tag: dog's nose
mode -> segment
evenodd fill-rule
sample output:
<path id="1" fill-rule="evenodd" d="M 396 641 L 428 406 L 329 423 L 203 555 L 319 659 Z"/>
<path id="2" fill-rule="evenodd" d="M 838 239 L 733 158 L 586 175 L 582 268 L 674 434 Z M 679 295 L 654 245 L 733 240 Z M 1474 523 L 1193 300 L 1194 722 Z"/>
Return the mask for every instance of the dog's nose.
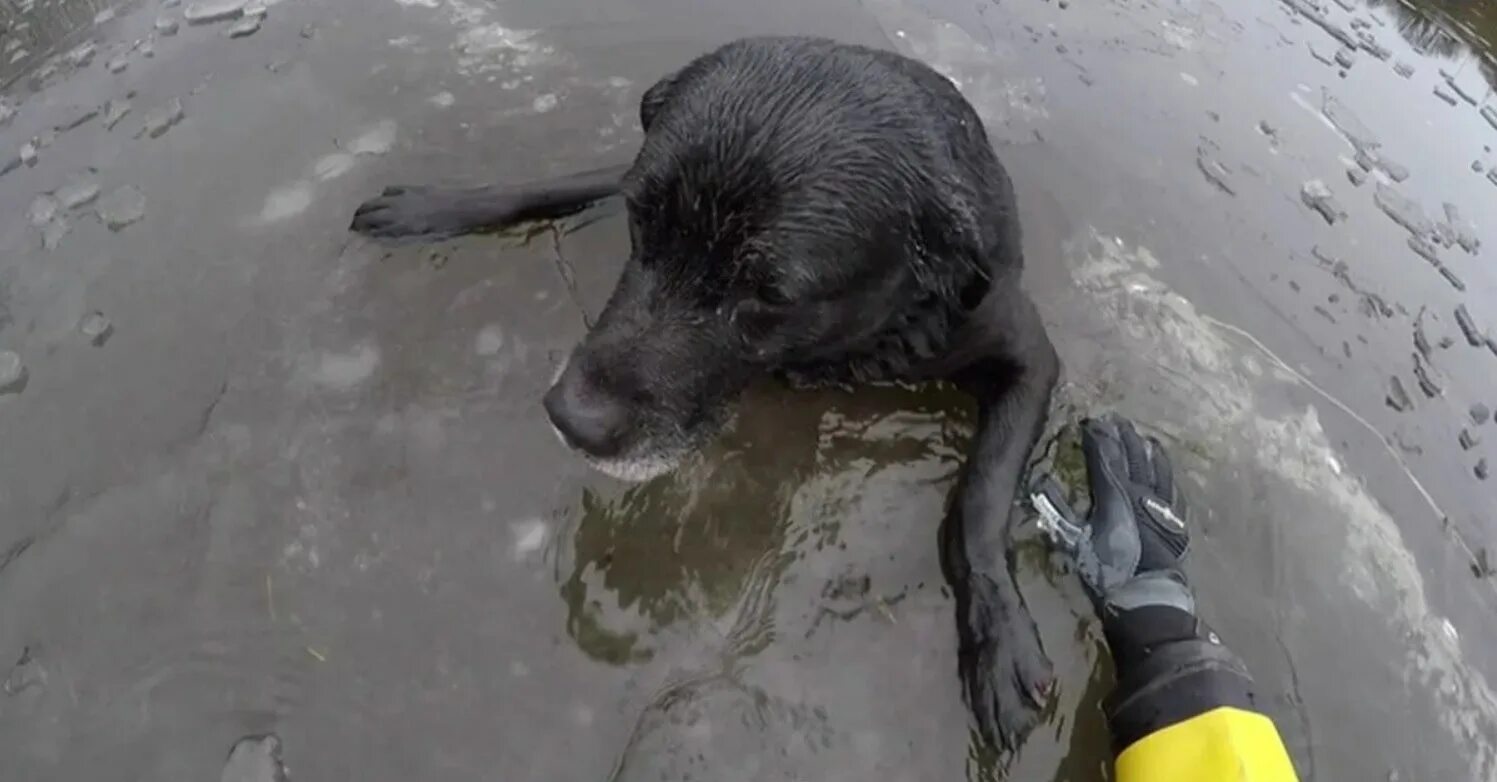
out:
<path id="1" fill-rule="evenodd" d="M 552 423 L 568 445 L 593 456 L 605 458 L 617 455 L 622 448 L 628 424 L 628 412 L 624 404 L 588 383 L 573 362 L 544 396 L 544 405 Z"/>

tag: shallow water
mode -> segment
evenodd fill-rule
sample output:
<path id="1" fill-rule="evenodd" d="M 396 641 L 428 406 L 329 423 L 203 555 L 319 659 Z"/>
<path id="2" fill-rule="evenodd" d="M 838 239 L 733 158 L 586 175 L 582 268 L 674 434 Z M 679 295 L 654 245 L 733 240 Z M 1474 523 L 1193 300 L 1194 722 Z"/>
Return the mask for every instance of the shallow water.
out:
<path id="1" fill-rule="evenodd" d="M 1076 579 L 1024 528 L 1019 573 L 1061 683 L 1043 724 L 1015 757 L 994 759 L 975 748 L 955 677 L 953 605 L 937 564 L 935 534 L 970 432 L 970 403 L 944 386 L 808 392 L 756 386 L 726 436 L 675 474 L 638 487 L 601 479 L 556 445 L 537 403 L 555 368 L 601 306 L 620 264 L 626 233 L 615 206 L 529 238 L 485 237 L 389 250 L 344 231 L 354 206 L 389 183 L 518 181 L 626 160 L 637 143 L 637 98 L 653 80 L 718 42 L 752 33 L 810 33 L 894 48 L 927 60 L 957 81 L 982 114 L 1019 191 L 1031 288 L 1066 364 L 1043 464 L 1076 481 L 1075 448 L 1061 422 L 1120 409 L 1172 444 L 1198 527 L 1190 567 L 1209 621 L 1247 661 L 1305 779 L 1454 780 L 1497 776 L 1493 582 L 1471 569 L 1493 540 L 1492 487 L 1472 470 L 1497 440 L 1467 412 L 1492 398 L 1493 351 L 1464 340 L 1453 311 L 1464 303 L 1479 327 L 1496 322 L 1494 128 L 1462 94 L 1491 106 L 1493 13 L 1486 5 L 1329 4 L 1320 24 L 1282 2 L 786 2 L 341 0 L 278 1 L 253 36 L 227 39 L 228 22 L 186 25 L 183 5 L 0 2 L 0 82 L 14 115 L 0 124 L 0 345 L 22 359 L 28 380 L 0 402 L 0 755 L 17 779 L 275 778 L 450 779 L 924 778 L 1105 780 L 1108 748 L 1099 706 L 1113 674 Z M 1461 293 L 1408 246 L 1409 232 L 1375 202 L 1382 184 L 1439 222 L 1453 203 L 1484 248 L 1437 247 L 1438 259 L 1467 285 Z M 1370 34 L 1389 59 L 1358 49 L 1345 76 L 1310 54 L 1341 47 L 1328 28 Z M 1330 225 L 1300 197 L 1308 181 L 1321 180 L 1347 215 Z M 1428 399 L 1414 378 L 1416 317 L 1432 346 L 1423 364 L 1444 395 Z M 107 197 L 128 193 L 130 222 L 101 217 Z M 1414 406 L 1401 414 L 1383 402 L 1396 375 Z M 1359 152 L 1378 156 L 1360 186 L 1347 176 Z M 70 209 L 83 182 L 101 194 Z"/>

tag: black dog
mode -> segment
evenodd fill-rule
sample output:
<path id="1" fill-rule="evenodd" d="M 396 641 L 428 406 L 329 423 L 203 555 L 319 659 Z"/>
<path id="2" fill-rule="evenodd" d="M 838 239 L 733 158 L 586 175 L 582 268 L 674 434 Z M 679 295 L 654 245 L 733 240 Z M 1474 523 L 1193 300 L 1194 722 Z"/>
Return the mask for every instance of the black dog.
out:
<path id="1" fill-rule="evenodd" d="M 666 471 L 718 429 L 730 404 L 753 377 L 769 373 L 810 384 L 948 378 L 974 393 L 981 407 L 974 445 L 941 537 L 950 580 L 958 599 L 961 672 L 968 700 L 986 737 L 1012 748 L 1033 725 L 1051 683 L 1051 667 L 1011 572 L 1009 533 L 1022 471 L 1042 428 L 1059 363 L 1036 309 L 1020 286 L 1022 256 L 1013 189 L 975 112 L 950 81 L 925 65 L 893 53 L 816 39 L 765 38 L 736 41 L 700 58 L 648 89 L 641 102 L 643 145 L 633 165 L 524 187 L 453 190 L 393 188 L 357 209 L 352 229 L 377 237 L 443 237 L 572 213 L 620 191 L 627 201 L 632 255 L 607 305 L 545 398 L 547 413 L 564 440 L 607 473 L 640 480 Z"/>

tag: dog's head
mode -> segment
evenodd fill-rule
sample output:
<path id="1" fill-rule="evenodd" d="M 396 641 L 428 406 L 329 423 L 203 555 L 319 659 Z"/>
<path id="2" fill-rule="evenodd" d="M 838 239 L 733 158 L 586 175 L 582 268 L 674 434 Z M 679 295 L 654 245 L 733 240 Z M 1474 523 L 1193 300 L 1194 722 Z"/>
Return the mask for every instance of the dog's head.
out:
<path id="1" fill-rule="evenodd" d="M 738 395 L 756 377 L 784 370 L 847 380 L 893 373 L 942 349 L 960 310 L 985 282 L 980 266 L 952 255 L 947 241 L 953 222 L 927 195 L 933 184 L 891 165 L 889 155 L 897 153 L 869 142 L 839 158 L 810 162 L 803 151 L 785 149 L 727 150 L 710 138 L 691 146 L 648 139 L 624 184 L 632 251 L 615 289 L 591 332 L 572 353 L 544 400 L 558 434 L 599 469 L 616 477 L 641 481 L 668 471 L 719 430 Z"/>

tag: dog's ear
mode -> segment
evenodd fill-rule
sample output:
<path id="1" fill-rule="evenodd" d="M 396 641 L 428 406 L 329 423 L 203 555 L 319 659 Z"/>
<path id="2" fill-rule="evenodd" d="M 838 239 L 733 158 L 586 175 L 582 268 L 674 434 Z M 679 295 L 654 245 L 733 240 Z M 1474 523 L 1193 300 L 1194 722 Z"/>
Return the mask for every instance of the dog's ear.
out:
<path id="1" fill-rule="evenodd" d="M 640 110 L 641 125 L 644 132 L 649 131 L 655 117 L 672 96 L 673 89 L 680 74 L 677 72 L 666 75 L 645 91 L 641 99 Z"/>

